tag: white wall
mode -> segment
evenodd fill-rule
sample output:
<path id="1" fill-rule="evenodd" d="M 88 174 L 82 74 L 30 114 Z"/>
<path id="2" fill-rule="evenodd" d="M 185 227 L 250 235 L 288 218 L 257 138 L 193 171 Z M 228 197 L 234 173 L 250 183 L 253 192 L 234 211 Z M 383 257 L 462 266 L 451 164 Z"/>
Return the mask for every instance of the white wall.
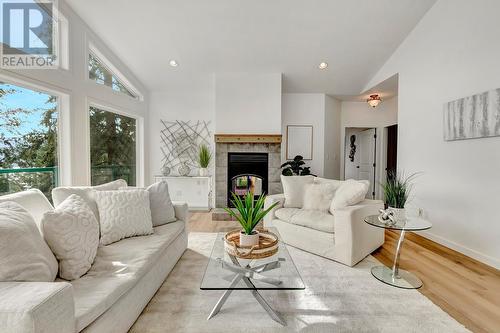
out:
<path id="1" fill-rule="evenodd" d="M 376 181 L 377 183 L 385 178 L 385 170 L 386 148 L 383 144 L 386 140 L 384 136 L 386 135 L 385 127 L 397 124 L 398 120 L 398 97 L 394 97 L 383 101 L 374 109 L 365 102 L 358 102 L 342 101 L 341 114 L 340 145 L 342 153 L 340 157 L 340 174 L 342 179 L 345 179 L 346 174 L 344 169 L 345 165 L 346 137 L 346 128 L 377 128 L 377 138 L 376 142 L 377 146 L 376 163 L 378 167 L 376 173 Z M 379 186 L 376 186 L 376 197 L 380 199 L 381 195 Z"/>
<path id="2" fill-rule="evenodd" d="M 287 143 L 286 139 L 287 125 L 313 125 L 313 147 L 312 160 L 305 160 L 307 166 L 311 166 L 311 173 L 323 177 L 324 173 L 324 158 L 325 154 L 324 143 L 325 117 L 325 95 L 312 93 L 302 94 L 283 94 L 282 99 L 282 131 L 283 135 L 282 152 L 282 162 L 286 161 L 286 147 Z"/>
<path id="3" fill-rule="evenodd" d="M 441 0 L 435 4 L 366 87 L 372 86 L 399 72 L 399 122 L 398 167 L 409 172 L 423 172 L 416 182 L 413 205 L 423 208 L 434 227 L 425 234 L 432 239 L 500 269 L 500 227 L 498 209 L 500 201 L 500 137 L 448 142 L 443 140 L 442 105 L 452 100 L 500 87 L 500 45 L 497 41 L 500 34 L 500 2 L 495 0 L 468 1 L 464 0 Z"/>
<path id="4" fill-rule="evenodd" d="M 147 131 L 147 113 L 149 96 L 146 89 L 127 68 L 71 9 L 64 1 L 59 1 L 59 8 L 61 12 L 69 22 L 69 68 L 53 70 L 0 70 L 0 79 L 5 82 L 22 85 L 32 88 L 46 90 L 60 97 L 61 106 L 60 123 L 63 127 L 63 136 L 59 138 L 59 142 L 64 148 L 61 158 L 62 185 L 90 185 L 89 134 L 88 135 L 89 112 L 88 107 L 90 103 L 113 109 L 139 118 L 138 136 L 142 137 Z M 94 44 L 99 50 L 131 83 L 144 97 L 143 101 L 133 99 L 123 94 L 114 91 L 110 88 L 96 83 L 88 79 L 87 62 L 88 47 L 89 43 Z M 144 164 L 139 160 L 140 168 L 137 179 L 139 185 L 147 178 L 148 146 L 141 144 L 140 154 Z"/>
<path id="5" fill-rule="evenodd" d="M 324 142 L 324 177 L 332 179 L 340 179 L 340 174 L 341 146 L 341 135 L 340 131 L 341 117 L 341 102 L 333 97 L 326 95 L 325 98 L 325 127 L 324 131 L 325 135 Z"/>
<path id="6" fill-rule="evenodd" d="M 216 134 L 279 134 L 281 130 L 281 73 L 263 74 L 235 73 L 216 74 L 215 93 L 216 127 Z"/>

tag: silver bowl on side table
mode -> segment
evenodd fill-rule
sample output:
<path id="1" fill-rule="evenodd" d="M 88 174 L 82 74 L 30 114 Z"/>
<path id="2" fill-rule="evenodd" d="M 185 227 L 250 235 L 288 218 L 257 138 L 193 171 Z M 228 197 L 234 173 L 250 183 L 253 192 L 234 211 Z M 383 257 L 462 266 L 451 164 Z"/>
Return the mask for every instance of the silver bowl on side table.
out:
<path id="1" fill-rule="evenodd" d="M 414 274 L 399 268 L 399 261 L 401 249 L 403 244 L 406 231 L 420 231 L 429 229 L 433 226 L 430 222 L 420 217 L 409 217 L 403 222 L 399 221 L 395 224 L 385 223 L 380 221 L 378 215 L 369 215 L 364 220 L 365 222 L 373 226 L 387 229 L 400 230 L 400 235 L 392 268 L 389 268 L 385 266 L 376 266 L 371 269 L 372 275 L 379 280 L 387 284 L 397 287 L 407 289 L 419 289 L 422 285 L 422 281 L 416 276 Z"/>

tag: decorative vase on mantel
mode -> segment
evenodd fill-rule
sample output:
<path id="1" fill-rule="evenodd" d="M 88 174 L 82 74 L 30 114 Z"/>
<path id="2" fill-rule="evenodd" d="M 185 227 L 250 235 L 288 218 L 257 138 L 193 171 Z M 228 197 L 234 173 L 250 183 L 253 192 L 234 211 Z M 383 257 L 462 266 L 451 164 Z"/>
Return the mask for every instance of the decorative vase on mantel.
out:
<path id="1" fill-rule="evenodd" d="M 164 165 L 161 170 L 162 176 L 166 176 L 165 177 L 170 175 L 171 171 L 170 167 L 166 165 Z"/>
<path id="2" fill-rule="evenodd" d="M 191 170 L 189 166 L 185 163 L 181 163 L 178 169 L 178 172 L 180 176 L 187 176 L 189 175 Z"/>
<path id="3" fill-rule="evenodd" d="M 250 247 L 255 245 L 259 245 L 259 233 L 257 230 L 253 230 L 251 234 L 250 235 L 246 234 L 244 230 L 241 230 L 239 238 L 240 240 L 240 246 L 245 247 Z"/>
<path id="4" fill-rule="evenodd" d="M 199 175 L 200 177 L 204 177 L 208 176 L 208 168 L 199 168 Z"/>

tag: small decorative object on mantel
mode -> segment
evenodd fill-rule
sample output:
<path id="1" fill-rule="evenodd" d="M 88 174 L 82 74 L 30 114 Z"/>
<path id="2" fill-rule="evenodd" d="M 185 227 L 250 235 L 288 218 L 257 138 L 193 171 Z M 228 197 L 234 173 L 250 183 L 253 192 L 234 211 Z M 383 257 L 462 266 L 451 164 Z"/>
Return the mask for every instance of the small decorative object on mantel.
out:
<path id="1" fill-rule="evenodd" d="M 466 97 L 453 101 L 444 104 L 444 119 L 443 123 L 444 137 L 444 141 L 462 140 L 467 139 L 491 137 L 500 136 L 500 88 L 492 90 Z"/>
<path id="2" fill-rule="evenodd" d="M 208 167 L 210 163 L 212 156 L 208 146 L 206 144 L 202 144 L 199 148 L 199 152 L 198 156 L 199 160 L 198 160 L 200 168 L 199 171 L 199 175 L 203 177 L 208 175 Z"/>
<path id="3" fill-rule="evenodd" d="M 279 241 L 277 235 L 265 229 L 262 229 L 257 232 L 259 236 L 257 245 L 243 245 L 240 240 L 241 230 L 234 230 L 227 233 L 224 238 L 224 244 L 226 252 L 233 256 L 244 259 L 260 259 L 270 257 L 278 252 L 278 243 Z"/>
<path id="4" fill-rule="evenodd" d="M 310 171 L 310 167 L 304 167 L 305 163 L 302 156 L 300 155 L 296 155 L 293 160 L 289 161 L 286 162 L 281 165 L 282 171 L 282 175 L 287 176 L 299 176 L 311 175 Z"/>
<path id="5" fill-rule="evenodd" d="M 166 176 L 165 177 L 170 175 L 171 171 L 170 167 L 166 165 L 164 165 L 161 170 L 162 176 Z"/>
<path id="6" fill-rule="evenodd" d="M 384 218 L 393 219 L 395 223 L 406 221 L 406 216 L 405 205 L 410 195 L 413 186 L 412 181 L 420 174 L 416 173 L 406 176 L 403 172 L 399 171 L 398 172 L 391 170 L 388 174 L 386 183 L 382 185 L 386 205 L 388 206 L 387 213 Z"/>
<path id="7" fill-rule="evenodd" d="M 184 162 L 179 165 L 178 172 L 180 176 L 188 176 L 191 170 L 189 166 Z"/>
<path id="8" fill-rule="evenodd" d="M 275 203 L 266 209 L 264 207 L 265 195 L 261 194 L 256 201 L 254 198 L 254 194 L 250 191 L 245 195 L 243 201 L 240 196 L 232 192 L 232 198 L 231 202 L 236 208 L 236 212 L 230 208 L 224 208 L 228 214 L 236 219 L 241 224 L 242 229 L 239 235 L 239 246 L 250 246 L 259 245 L 259 231 L 254 230 L 257 225 L 278 203 Z"/>

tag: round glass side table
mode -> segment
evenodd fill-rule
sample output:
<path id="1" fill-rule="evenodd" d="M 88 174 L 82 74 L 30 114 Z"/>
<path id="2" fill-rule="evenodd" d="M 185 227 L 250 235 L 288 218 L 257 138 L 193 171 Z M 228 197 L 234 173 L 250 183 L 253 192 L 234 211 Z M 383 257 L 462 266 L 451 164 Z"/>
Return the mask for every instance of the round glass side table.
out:
<path id="1" fill-rule="evenodd" d="M 399 268 L 399 260 L 401 249 L 403 244 L 406 231 L 420 231 L 429 229 L 433 226 L 430 222 L 420 217 L 409 217 L 403 222 L 398 222 L 395 224 L 390 224 L 383 222 L 378 219 L 378 215 L 372 215 L 365 217 L 364 222 L 373 226 L 386 229 L 400 230 L 400 235 L 397 246 L 394 261 L 392 268 L 389 268 L 385 266 L 376 266 L 371 269 L 372 275 L 379 280 L 387 284 L 397 287 L 407 289 L 419 289 L 422 285 L 422 281 L 416 276 L 414 274 Z"/>

